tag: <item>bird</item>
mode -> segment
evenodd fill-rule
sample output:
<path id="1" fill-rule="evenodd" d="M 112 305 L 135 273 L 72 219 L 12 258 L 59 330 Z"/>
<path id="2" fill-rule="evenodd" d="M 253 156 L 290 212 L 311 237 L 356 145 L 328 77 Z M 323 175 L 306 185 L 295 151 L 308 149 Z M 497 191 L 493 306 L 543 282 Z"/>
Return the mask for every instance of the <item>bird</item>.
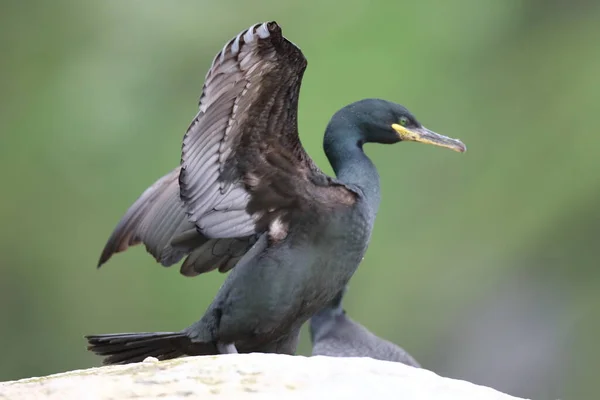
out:
<path id="1" fill-rule="evenodd" d="M 325 130 L 323 148 L 336 177 L 323 173 L 306 152 L 299 139 L 297 114 L 300 88 L 307 61 L 299 47 L 284 37 L 279 23 L 270 21 L 253 25 L 227 42 L 214 59 L 206 75 L 196 114 L 183 137 L 180 165 L 158 180 L 137 199 L 121 219 L 109 238 L 99 260 L 98 268 L 115 254 L 141 242 L 162 266 L 174 265 L 185 257 L 179 272 L 185 276 L 194 276 L 214 270 L 228 273 L 223 283 L 199 320 L 181 331 L 87 335 L 88 350 L 102 356 L 104 364 L 122 364 L 141 361 L 149 356 L 162 360 L 184 356 L 262 352 L 294 353 L 300 327 L 315 313 L 329 303 L 347 283 L 357 268 L 367 248 L 380 201 L 379 175 L 373 163 L 363 150 L 365 143 L 391 144 L 406 141 L 428 143 L 462 152 L 467 151 L 463 142 L 436 133 L 426 128 L 403 106 L 386 100 L 371 98 L 356 101 L 340 109 L 332 117 Z"/>
<path id="2" fill-rule="evenodd" d="M 310 318 L 309 327 L 310 337 L 313 345 L 312 356 L 351 357 L 368 357 L 379 360 L 397 362 L 420 369 L 421 366 L 409 353 L 397 345 L 374 334 L 365 327 L 349 317 L 342 305 L 342 300 L 345 294 L 346 289 L 342 289 L 337 295 L 326 307 L 319 311 Z"/>

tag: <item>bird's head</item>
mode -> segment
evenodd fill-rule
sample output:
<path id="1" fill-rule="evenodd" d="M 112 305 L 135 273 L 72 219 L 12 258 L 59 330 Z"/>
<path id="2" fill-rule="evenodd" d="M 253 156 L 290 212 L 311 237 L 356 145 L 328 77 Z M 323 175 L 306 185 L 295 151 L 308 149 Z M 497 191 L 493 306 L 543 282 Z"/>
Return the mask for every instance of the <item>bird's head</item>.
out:
<path id="1" fill-rule="evenodd" d="M 389 101 L 378 99 L 364 99 L 351 104 L 340 111 L 339 117 L 346 122 L 359 128 L 361 143 L 378 143 L 391 144 L 403 141 L 411 141 L 434 145 L 451 149 L 460 152 L 466 152 L 466 146 L 459 140 L 444 136 L 434 132 L 421 125 L 412 113 L 403 106 Z"/>

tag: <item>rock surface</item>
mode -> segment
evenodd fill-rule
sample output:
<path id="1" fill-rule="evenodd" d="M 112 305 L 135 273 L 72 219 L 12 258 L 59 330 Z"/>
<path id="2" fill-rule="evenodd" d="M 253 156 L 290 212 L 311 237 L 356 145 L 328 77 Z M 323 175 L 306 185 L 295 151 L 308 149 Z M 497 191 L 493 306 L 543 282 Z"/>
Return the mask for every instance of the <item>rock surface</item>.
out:
<path id="1" fill-rule="evenodd" d="M 78 399 L 213 399 L 347 399 L 458 400 L 507 400 L 516 398 L 486 387 L 480 386 L 464 381 L 444 378 L 424 369 L 417 369 L 397 363 L 379 361 L 368 358 L 341 358 L 292 356 L 269 354 L 241 354 L 206 357 L 190 357 L 161 362 L 149 359 L 142 363 L 79 370 L 42 377 L 0 383 L 0 399 L 58 399 L 63 400 Z"/>

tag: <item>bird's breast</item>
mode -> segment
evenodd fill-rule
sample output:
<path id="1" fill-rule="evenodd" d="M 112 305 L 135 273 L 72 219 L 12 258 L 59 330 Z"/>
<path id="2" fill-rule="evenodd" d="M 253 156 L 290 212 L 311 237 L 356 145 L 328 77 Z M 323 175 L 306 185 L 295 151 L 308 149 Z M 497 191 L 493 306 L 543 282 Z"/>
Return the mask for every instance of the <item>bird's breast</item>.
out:
<path id="1" fill-rule="evenodd" d="M 316 312 L 330 302 L 348 282 L 360 264 L 370 239 L 372 220 L 368 212 L 361 208 L 348 209 L 295 221 L 289 227 L 288 234 L 282 241 L 274 241 L 264 253 L 230 273 L 222 289 L 222 307 L 221 334 L 236 340 L 251 333 L 247 338 L 255 337 L 264 340 L 273 340 L 298 328 Z"/>
<path id="2" fill-rule="evenodd" d="M 296 267 L 305 271 L 303 283 L 306 291 L 306 297 L 308 303 L 314 302 L 316 306 L 320 307 L 322 302 L 329 302 L 347 283 L 358 267 L 367 249 L 372 230 L 373 220 L 367 209 L 358 207 L 330 217 L 326 226 L 321 226 L 322 234 L 318 236 L 312 246 L 303 250 L 306 252 L 311 251 L 310 262 Z M 305 304 L 310 308 L 310 304 Z"/>

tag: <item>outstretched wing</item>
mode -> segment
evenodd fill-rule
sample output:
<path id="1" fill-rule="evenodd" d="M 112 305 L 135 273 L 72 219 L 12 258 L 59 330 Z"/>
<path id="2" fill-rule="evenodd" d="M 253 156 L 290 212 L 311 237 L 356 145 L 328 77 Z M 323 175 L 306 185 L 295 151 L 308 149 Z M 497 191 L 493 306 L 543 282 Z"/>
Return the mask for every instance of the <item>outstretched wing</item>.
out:
<path id="1" fill-rule="evenodd" d="M 144 243 L 148 252 L 159 262 L 166 266 L 176 263 L 185 255 L 185 251 L 180 251 L 169 245 L 174 236 L 195 228 L 186 216 L 183 204 L 179 198 L 179 190 L 178 179 L 181 168 L 177 167 L 157 181 L 142 193 L 121 219 L 110 236 L 100 257 L 98 267 L 109 260 L 113 254 L 127 250 L 131 246 Z M 202 238 L 198 235 L 199 241 L 197 245 L 203 244 Z"/>
<path id="2" fill-rule="evenodd" d="M 162 177 L 146 190 L 142 194 L 130 207 L 114 229 L 103 250 L 98 265 L 99 267 L 108 261 L 113 254 L 127 250 L 131 246 L 143 243 L 150 254 L 164 266 L 169 267 L 188 255 L 181 267 L 181 273 L 186 276 L 193 276 L 216 269 L 224 273 L 232 268 L 257 240 L 257 235 L 235 238 L 214 239 L 208 238 L 197 232 L 193 223 L 188 220 L 183 203 L 180 198 L 178 180 L 181 167 L 177 167 L 166 175 Z"/>
<path id="3" fill-rule="evenodd" d="M 283 37 L 279 26 L 274 22 L 253 25 L 232 39 L 215 58 L 206 78 L 199 104 L 199 111 L 188 129 L 183 141 L 181 165 L 160 179 L 142 194 L 124 215 L 109 239 L 101 255 L 99 267 L 114 254 L 140 243 L 164 266 L 175 264 L 188 255 L 181 267 L 182 274 L 192 276 L 215 269 L 224 272 L 232 268 L 253 245 L 264 247 L 266 240 L 257 241 L 266 230 L 272 240 L 285 238 L 294 211 L 316 211 L 354 203 L 354 193 L 321 172 L 305 152 L 298 138 L 297 125 L 298 96 L 306 61 L 300 49 Z"/>
<path id="4" fill-rule="evenodd" d="M 206 77 L 199 103 L 199 112 L 191 124 L 183 140 L 180 177 L 180 193 L 190 219 L 204 236 L 215 238 L 242 237 L 267 230 L 272 238 L 280 239 L 286 236 L 293 211 L 314 210 L 352 204 L 355 198 L 353 193 L 321 172 L 305 152 L 299 140 L 297 126 L 297 112 L 299 92 L 306 61 L 300 49 L 282 36 L 281 28 L 274 22 L 253 25 L 229 41 L 215 59 Z"/>

